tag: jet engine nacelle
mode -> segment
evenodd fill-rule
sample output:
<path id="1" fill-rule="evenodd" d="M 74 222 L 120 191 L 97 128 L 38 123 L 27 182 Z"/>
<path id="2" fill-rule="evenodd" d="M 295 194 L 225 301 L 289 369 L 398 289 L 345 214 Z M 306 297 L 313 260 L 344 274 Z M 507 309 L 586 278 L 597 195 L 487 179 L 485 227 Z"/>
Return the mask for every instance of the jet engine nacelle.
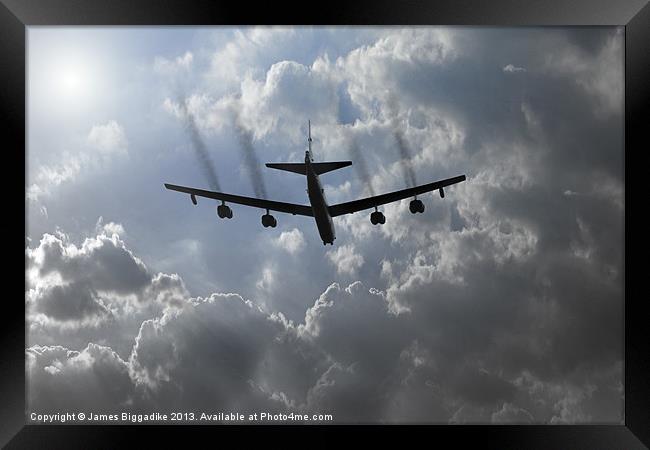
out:
<path id="1" fill-rule="evenodd" d="M 233 215 L 232 209 L 228 206 L 224 204 L 217 206 L 217 213 L 220 218 L 226 218 L 230 219 L 234 216 Z"/>
<path id="2" fill-rule="evenodd" d="M 383 213 L 378 211 L 374 211 L 376 212 L 371 213 L 370 220 L 373 225 L 380 224 L 385 224 L 386 219 Z"/>
<path id="3" fill-rule="evenodd" d="M 410 202 L 409 207 L 410 212 L 413 214 L 419 213 L 423 213 L 425 208 L 423 203 L 420 199 L 415 199 Z"/>
<path id="4" fill-rule="evenodd" d="M 277 222 L 275 218 L 275 217 L 270 214 L 266 214 L 261 217 L 262 224 L 266 229 L 266 227 L 270 227 L 274 228 L 277 226 Z"/>
<path id="5" fill-rule="evenodd" d="M 444 198 L 445 196 L 444 190 L 441 186 L 441 188 L 439 188 L 439 194 L 441 198 Z"/>
<path id="6" fill-rule="evenodd" d="M 190 195 L 192 203 L 195 205 L 197 205 L 197 200 L 194 194 L 192 194 Z"/>

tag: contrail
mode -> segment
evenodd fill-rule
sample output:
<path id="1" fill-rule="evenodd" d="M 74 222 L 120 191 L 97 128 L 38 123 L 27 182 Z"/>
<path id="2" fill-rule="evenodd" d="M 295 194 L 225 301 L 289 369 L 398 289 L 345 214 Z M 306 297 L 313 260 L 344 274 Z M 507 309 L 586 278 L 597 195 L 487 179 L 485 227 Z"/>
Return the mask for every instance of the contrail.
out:
<path id="1" fill-rule="evenodd" d="M 415 173 L 413 169 L 410 149 L 400 129 L 394 129 L 393 134 L 397 143 L 401 159 L 400 162 L 404 179 L 409 187 L 413 187 L 417 185 Z"/>
<path id="2" fill-rule="evenodd" d="M 412 166 L 412 153 L 400 127 L 397 119 L 398 113 L 397 102 L 394 96 L 390 96 L 388 100 L 387 105 L 389 109 L 391 117 L 391 124 L 393 135 L 397 143 L 397 147 L 399 151 L 401 168 L 404 179 L 409 188 L 417 185 L 416 176 Z"/>
<path id="3" fill-rule="evenodd" d="M 241 120 L 238 108 L 234 107 L 234 123 L 241 149 L 244 163 L 246 167 L 256 196 L 265 199 L 267 198 L 267 192 L 259 159 L 253 145 L 253 135 L 251 131 L 245 127 Z"/>
<path id="4" fill-rule="evenodd" d="M 196 125 L 195 119 L 192 113 L 188 111 L 185 99 L 179 99 L 179 103 L 181 110 L 185 128 L 189 135 L 193 149 L 198 159 L 198 161 L 211 189 L 217 191 L 221 191 L 215 167 L 205 144 Z"/>
<path id="5" fill-rule="evenodd" d="M 366 159 L 359 147 L 355 139 L 353 139 L 350 148 L 350 152 L 354 163 L 353 164 L 359 176 L 370 192 L 371 196 L 375 196 L 375 192 L 372 183 L 370 175 L 368 169 Z"/>

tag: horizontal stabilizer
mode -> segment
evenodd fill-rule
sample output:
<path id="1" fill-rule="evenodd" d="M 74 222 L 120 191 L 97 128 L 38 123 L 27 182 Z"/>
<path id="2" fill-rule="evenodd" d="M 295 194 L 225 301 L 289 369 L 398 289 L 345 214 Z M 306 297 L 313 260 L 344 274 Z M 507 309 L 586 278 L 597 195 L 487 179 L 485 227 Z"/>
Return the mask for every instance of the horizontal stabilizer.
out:
<path id="1" fill-rule="evenodd" d="M 317 174 L 321 174 L 325 173 L 345 167 L 349 166 L 353 163 L 350 161 L 339 161 L 337 162 L 324 162 L 312 163 L 313 168 Z"/>
<path id="2" fill-rule="evenodd" d="M 352 165 L 352 161 L 338 161 L 336 162 L 322 162 L 310 163 L 317 175 L 325 173 L 341 168 Z M 305 163 L 267 163 L 266 166 L 270 168 L 287 171 L 299 174 L 306 175 L 305 168 L 306 167 Z"/>
<path id="3" fill-rule="evenodd" d="M 305 175 L 305 163 L 266 163 L 266 167 L 282 170 L 299 174 Z"/>

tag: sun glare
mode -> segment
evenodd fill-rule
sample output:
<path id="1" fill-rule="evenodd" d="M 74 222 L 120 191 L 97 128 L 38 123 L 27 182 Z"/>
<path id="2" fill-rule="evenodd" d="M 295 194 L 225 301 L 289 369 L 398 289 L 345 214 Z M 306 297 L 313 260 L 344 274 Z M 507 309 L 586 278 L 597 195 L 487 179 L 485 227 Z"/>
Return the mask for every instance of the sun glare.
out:
<path id="1" fill-rule="evenodd" d="M 29 94 L 33 102 L 29 105 L 36 111 L 40 111 L 58 117 L 68 117 L 72 115 L 84 115 L 98 106 L 98 102 L 102 97 L 102 93 L 107 91 L 105 79 L 106 70 L 102 58 L 97 55 L 102 53 L 95 50 L 90 46 L 85 46 L 76 39 L 67 38 L 52 42 L 41 37 L 37 39 L 32 36 L 32 44 L 29 50 L 29 73 L 30 87 Z M 39 35 L 36 31 L 34 36 Z"/>
<path id="2" fill-rule="evenodd" d="M 82 82 L 82 79 L 79 73 L 74 69 L 66 69 L 61 75 L 61 83 L 63 88 L 70 91 L 78 90 Z"/>
<path id="3" fill-rule="evenodd" d="M 90 85 L 92 81 L 88 71 L 85 67 L 77 65 L 66 65 L 56 69 L 57 74 L 53 80 L 54 82 L 50 89 L 59 90 L 59 94 L 70 99 L 74 98 L 76 99 L 87 98 Z"/>

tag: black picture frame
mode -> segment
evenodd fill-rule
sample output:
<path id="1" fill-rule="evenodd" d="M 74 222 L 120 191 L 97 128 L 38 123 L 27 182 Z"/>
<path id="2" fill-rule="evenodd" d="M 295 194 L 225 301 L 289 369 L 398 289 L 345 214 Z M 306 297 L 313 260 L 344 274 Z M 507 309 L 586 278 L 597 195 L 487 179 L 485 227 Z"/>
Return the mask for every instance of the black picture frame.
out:
<path id="1" fill-rule="evenodd" d="M 640 221 L 642 191 L 632 189 L 632 183 L 643 179 L 643 155 L 650 148 L 644 128 L 649 117 L 650 43 L 650 7 L 647 0 L 494 0 L 487 2 L 464 0 L 409 1 L 365 0 L 352 3 L 340 1 L 291 3 L 265 2 L 254 6 L 247 2 L 156 0 L 0 0 L 0 99 L 6 174 L 17 174 L 17 179 L 5 183 L 3 194 L 5 217 L 0 226 L 5 236 L 12 236 L 7 269 L 17 272 L 4 275 L 14 284 L 22 276 L 13 260 L 20 251 L 24 255 L 27 223 L 25 198 L 13 192 L 20 176 L 17 167 L 25 166 L 24 179 L 26 183 L 25 124 L 25 61 L 26 27 L 34 25 L 244 25 L 254 24 L 377 25 L 579 26 L 598 25 L 625 25 L 625 290 L 625 425 L 509 426 L 447 426 L 369 427 L 375 436 L 383 439 L 388 432 L 405 430 L 410 438 L 430 443 L 445 440 L 497 448 L 555 448 L 624 449 L 647 448 L 650 444 L 650 348 L 644 334 L 646 299 L 630 269 L 642 268 L 644 258 L 630 259 L 644 254 L 646 242 L 642 232 L 632 232 L 632 213 Z M 206 427 L 188 426 L 141 426 L 25 425 L 25 314 L 20 292 L 5 294 L 0 351 L 0 443 L 8 448 L 116 448 L 132 446 L 137 439 L 186 442 L 205 438 L 225 439 L 243 435 L 281 433 L 304 445 L 303 433 L 316 433 L 323 437 L 331 436 L 331 430 L 348 432 L 351 428 L 343 426 L 245 426 Z M 24 228 L 16 217 L 21 209 L 25 212 Z"/>

